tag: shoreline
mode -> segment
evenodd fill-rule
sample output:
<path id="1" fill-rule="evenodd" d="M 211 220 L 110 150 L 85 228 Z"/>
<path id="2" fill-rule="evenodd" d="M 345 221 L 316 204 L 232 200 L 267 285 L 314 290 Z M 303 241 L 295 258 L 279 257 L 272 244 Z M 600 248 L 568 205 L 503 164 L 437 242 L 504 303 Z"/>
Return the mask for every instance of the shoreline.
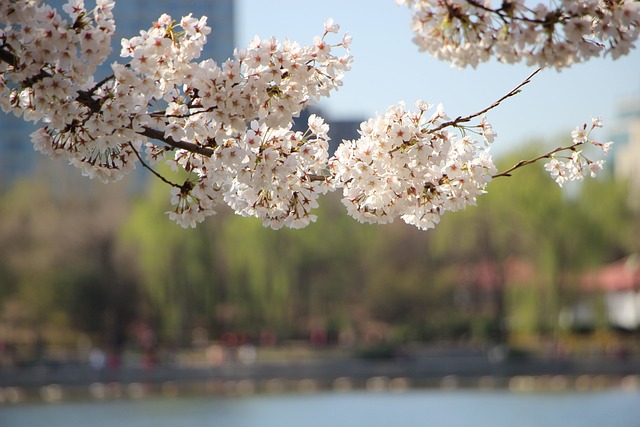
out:
<path id="1" fill-rule="evenodd" d="M 412 359 L 399 358 L 386 360 L 354 359 L 336 360 L 316 360 L 243 363 L 230 361 L 217 366 L 193 367 L 158 365 L 147 368 L 139 366 L 124 366 L 116 370 L 95 370 L 86 365 L 37 366 L 0 370 L 0 403 L 17 403 L 36 400 L 51 402 L 69 399 L 87 399 L 139 398 L 150 396 L 208 395 L 239 396 L 260 393 L 275 393 L 364 390 L 369 391 L 402 391 L 417 388 L 431 388 L 447 390 L 470 389 L 506 390 L 520 392 L 575 390 L 579 391 L 602 390 L 614 388 L 640 392 L 640 360 L 554 360 L 532 359 L 494 362 L 482 357 L 424 357 Z"/>

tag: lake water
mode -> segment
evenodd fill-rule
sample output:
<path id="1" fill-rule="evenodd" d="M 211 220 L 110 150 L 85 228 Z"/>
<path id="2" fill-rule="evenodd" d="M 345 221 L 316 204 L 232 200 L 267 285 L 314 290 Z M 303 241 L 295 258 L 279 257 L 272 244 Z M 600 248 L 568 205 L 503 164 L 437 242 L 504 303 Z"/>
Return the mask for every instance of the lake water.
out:
<path id="1" fill-rule="evenodd" d="M 91 401 L 0 405 L 0 427 L 259 427 L 396 427 L 440 426 L 453 427 L 602 427 L 640 427 L 640 393 L 619 391 L 580 392 L 539 394 L 533 393 L 511 393 L 507 391 L 456 391 L 414 390 L 401 393 L 375 393 L 359 392 L 298 395 L 259 395 L 247 397 L 196 397 L 127 399 L 98 402 Z"/>

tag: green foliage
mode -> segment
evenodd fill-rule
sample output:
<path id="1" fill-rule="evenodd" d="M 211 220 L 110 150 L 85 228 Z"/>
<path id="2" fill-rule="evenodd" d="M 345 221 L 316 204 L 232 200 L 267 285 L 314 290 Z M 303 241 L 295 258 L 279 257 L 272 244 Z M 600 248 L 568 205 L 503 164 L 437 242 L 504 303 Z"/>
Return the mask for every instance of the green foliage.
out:
<path id="1" fill-rule="evenodd" d="M 18 183 L 0 197 L 0 251 L 2 255 L 0 283 L 0 323 L 10 331 L 8 338 L 22 340 L 29 336 L 29 330 L 59 337 L 64 334 L 70 343 L 74 341 L 73 335 L 80 332 L 88 334 L 104 344 L 117 345 L 116 336 L 124 336 L 123 330 L 133 317 L 137 299 L 137 292 L 130 282 L 125 270 L 116 268 L 114 233 L 122 219 L 127 216 L 126 193 L 122 186 L 107 187 L 80 180 L 79 188 L 73 185 L 79 178 L 68 179 L 69 167 L 59 166 L 41 170 L 38 175 Z"/>
<path id="2" fill-rule="evenodd" d="M 155 325 L 163 339 L 182 344 L 188 343 L 190 338 L 189 332 L 193 327 L 205 325 L 211 315 L 216 296 L 217 280 L 214 269 L 216 262 L 211 256 L 209 230 L 182 229 L 168 219 L 167 215 L 166 194 L 168 189 L 164 183 L 153 183 L 147 193 L 135 203 L 131 214 L 119 233 L 119 242 L 126 257 L 133 262 L 146 304 L 139 309 L 140 319 Z"/>
<path id="3" fill-rule="evenodd" d="M 18 184 L 0 197 L 0 323 L 21 312 L 20 322 L 36 327 L 43 324 L 90 334 L 103 342 L 120 346 L 136 322 L 151 326 L 161 343 L 190 344 L 194 328 L 204 328 L 212 339 L 232 331 L 256 340 L 261 333 L 275 334 L 279 339 L 308 338 L 310 331 L 325 331 L 330 344 L 342 336 L 353 336 L 367 343 L 362 352 L 387 351 L 402 342 L 421 340 L 454 340 L 493 341 L 505 339 L 507 333 L 531 334 L 556 332 L 559 312 L 581 298 L 579 278 L 583 272 L 639 249 L 633 235 L 635 220 L 626 207 L 626 186 L 604 176 L 563 192 L 546 174 L 540 164 L 515 171 L 513 179 L 497 178 L 475 207 L 445 215 L 437 228 L 426 233 L 400 223 L 373 227 L 355 222 L 344 213 L 337 193 L 323 198 L 316 223 L 302 230 L 269 230 L 256 221 L 221 212 L 195 229 L 182 229 L 165 216 L 167 184 L 152 179 L 147 191 L 132 201 L 96 186 L 74 191 L 60 191 L 58 179 L 38 179 Z M 506 157 L 500 164 L 503 169 L 543 149 L 536 143 L 527 150 Z"/>

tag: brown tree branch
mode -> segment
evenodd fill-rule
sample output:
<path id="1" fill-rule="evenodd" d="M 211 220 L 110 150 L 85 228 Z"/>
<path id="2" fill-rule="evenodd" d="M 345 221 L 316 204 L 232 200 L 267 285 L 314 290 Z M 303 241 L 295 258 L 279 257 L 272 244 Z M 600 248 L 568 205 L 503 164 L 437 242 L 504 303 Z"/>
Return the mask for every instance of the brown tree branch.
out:
<path id="1" fill-rule="evenodd" d="M 4 46 L 0 46 L 0 61 L 4 62 L 10 65 L 15 67 L 16 65 L 16 59 L 17 59 L 14 54 L 7 50 L 5 48 L 6 45 L 2 45 Z"/>
<path id="2" fill-rule="evenodd" d="M 473 119 L 482 115 L 495 108 L 507 99 L 516 95 L 521 91 L 522 87 L 529 83 L 534 76 L 542 70 L 542 68 L 538 68 L 526 78 L 526 79 L 505 95 L 486 108 L 476 113 L 463 117 L 460 116 L 453 120 L 443 123 L 439 126 L 433 129 L 429 129 L 427 133 L 435 133 L 449 126 L 458 126 L 463 123 L 467 123 Z"/>
<path id="3" fill-rule="evenodd" d="M 518 163 L 506 170 L 500 173 L 493 175 L 492 178 L 503 177 L 510 177 L 513 171 L 520 168 L 536 162 L 540 160 L 545 159 L 551 158 L 553 154 L 563 151 L 568 150 L 574 150 L 578 146 L 584 144 L 581 142 L 567 146 L 563 147 L 559 147 L 547 153 L 532 159 L 519 161 Z"/>
<path id="4" fill-rule="evenodd" d="M 163 132 L 159 131 L 159 130 L 147 127 L 143 127 L 143 131 L 138 133 L 149 138 L 161 141 L 172 147 L 185 150 L 194 153 L 203 155 L 209 158 L 214 152 L 213 148 L 205 147 L 196 144 L 180 140 L 176 140 L 171 137 L 165 137 Z"/>
<path id="5" fill-rule="evenodd" d="M 145 168 L 162 181 L 170 185 L 171 186 L 178 188 L 182 188 L 182 186 L 170 181 L 160 174 L 145 162 L 139 153 L 130 141 L 129 145 L 144 168 Z"/>
<path id="6" fill-rule="evenodd" d="M 509 20 L 513 20 L 526 22 L 536 24 L 544 25 L 549 24 L 548 17 L 544 19 L 540 19 L 530 18 L 524 16 L 520 16 L 512 15 L 505 13 L 505 2 L 499 9 L 493 9 L 488 7 L 476 0 L 465 0 L 468 4 L 477 8 L 496 15 L 505 23 L 508 23 Z"/>
<path id="7" fill-rule="evenodd" d="M 145 126 L 142 131 L 137 133 L 143 136 L 160 141 L 174 148 L 181 149 L 194 153 L 210 157 L 213 153 L 213 149 L 207 147 L 203 147 L 197 144 L 185 141 L 178 141 L 170 137 L 165 137 L 163 132 Z M 101 104 L 100 100 L 93 98 L 93 94 L 98 87 L 113 78 L 113 76 L 109 76 L 87 91 L 78 91 L 76 101 L 89 109 L 93 113 L 98 113 L 101 108 Z M 8 49 L 6 45 L 0 46 L 0 61 L 4 62 L 14 67 L 19 63 L 19 59 Z M 52 77 L 52 75 L 46 71 L 42 70 L 39 74 L 27 80 L 27 85 L 33 84 L 37 81 L 47 77 Z"/>

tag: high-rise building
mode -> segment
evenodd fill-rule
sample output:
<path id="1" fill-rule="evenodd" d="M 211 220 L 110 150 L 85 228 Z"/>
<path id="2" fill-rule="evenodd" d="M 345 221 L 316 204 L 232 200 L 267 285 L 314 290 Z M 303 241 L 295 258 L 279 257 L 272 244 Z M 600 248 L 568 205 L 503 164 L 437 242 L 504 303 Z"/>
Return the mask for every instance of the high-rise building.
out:
<path id="1" fill-rule="evenodd" d="M 113 40 L 113 53 L 97 73 L 98 79 L 109 75 L 109 64 L 118 60 L 120 51 L 120 39 L 139 35 L 139 31 L 150 28 L 162 13 L 169 13 L 176 21 L 192 12 L 194 17 L 208 16 L 208 24 L 212 30 L 202 55 L 202 59 L 211 58 L 220 63 L 232 56 L 235 46 L 234 37 L 235 25 L 234 0 L 121 0 L 116 2 L 114 13 L 116 25 L 116 34 Z M 0 188 L 5 188 L 14 180 L 29 173 L 32 169 L 39 154 L 35 152 L 31 144 L 29 135 L 37 127 L 12 115 L 0 112 Z M 45 0 L 50 4 L 62 12 L 62 6 L 66 0 Z M 91 1 L 85 2 L 89 8 Z"/>
<path id="2" fill-rule="evenodd" d="M 635 208 L 640 208 L 640 94 L 624 99 L 619 103 L 616 121 L 609 126 L 613 130 L 609 137 L 614 143 L 614 171 L 616 179 L 623 179 L 628 181 L 629 185 L 630 195 L 629 202 Z"/>

